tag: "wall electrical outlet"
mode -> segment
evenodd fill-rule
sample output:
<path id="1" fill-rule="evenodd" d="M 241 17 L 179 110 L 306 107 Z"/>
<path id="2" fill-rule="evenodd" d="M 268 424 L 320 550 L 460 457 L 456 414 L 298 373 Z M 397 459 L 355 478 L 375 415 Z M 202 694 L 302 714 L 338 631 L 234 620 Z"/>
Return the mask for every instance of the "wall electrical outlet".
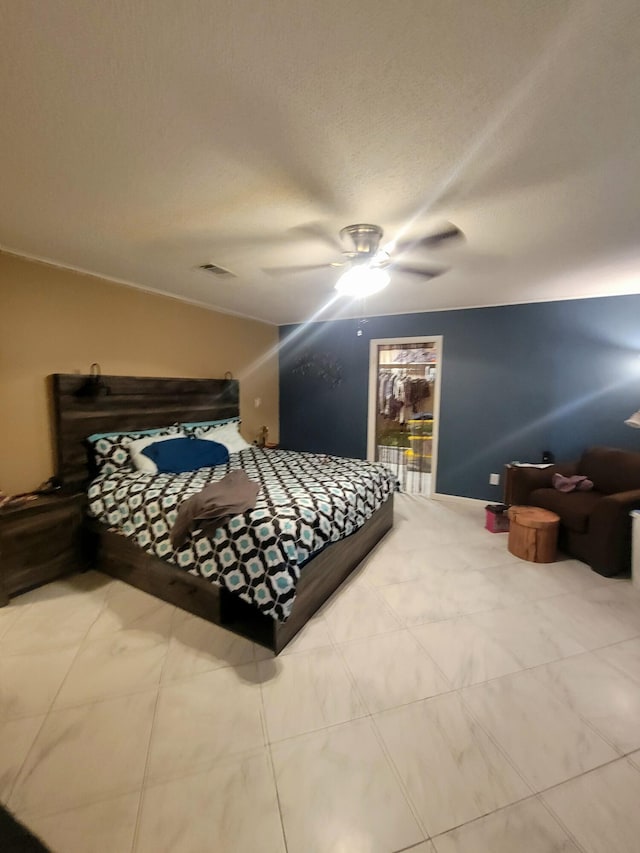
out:
<path id="1" fill-rule="evenodd" d="M 491 473 L 489 479 L 489 484 L 492 485 L 499 485 L 500 483 L 500 474 L 496 473 Z"/>

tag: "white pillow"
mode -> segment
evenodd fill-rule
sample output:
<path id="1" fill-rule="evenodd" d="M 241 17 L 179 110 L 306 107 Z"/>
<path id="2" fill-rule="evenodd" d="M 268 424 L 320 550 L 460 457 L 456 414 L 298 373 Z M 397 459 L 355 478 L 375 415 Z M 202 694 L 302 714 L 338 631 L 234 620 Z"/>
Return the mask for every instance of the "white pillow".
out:
<path id="1" fill-rule="evenodd" d="M 157 474 L 158 470 L 156 463 L 143 453 L 143 449 L 155 443 L 177 438 L 187 438 L 185 432 L 176 432 L 172 434 L 163 436 L 154 435 L 146 437 L 130 442 L 128 446 L 129 453 L 136 470 L 146 473 Z"/>
<path id="2" fill-rule="evenodd" d="M 239 423 L 229 423 L 222 426 L 216 427 L 209 430 L 205 429 L 196 432 L 197 436 L 202 439 L 217 442 L 225 446 L 230 453 L 239 452 L 251 447 L 242 437 L 239 432 Z"/>

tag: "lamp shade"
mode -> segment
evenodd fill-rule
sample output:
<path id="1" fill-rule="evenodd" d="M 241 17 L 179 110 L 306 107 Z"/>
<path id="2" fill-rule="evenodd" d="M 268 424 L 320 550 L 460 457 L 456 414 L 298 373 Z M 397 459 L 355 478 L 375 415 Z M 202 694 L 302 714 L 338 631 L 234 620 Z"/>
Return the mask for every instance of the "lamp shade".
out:
<path id="1" fill-rule="evenodd" d="M 640 430 L 640 409 L 632 414 L 629 418 L 624 421 L 626 425 Z"/>

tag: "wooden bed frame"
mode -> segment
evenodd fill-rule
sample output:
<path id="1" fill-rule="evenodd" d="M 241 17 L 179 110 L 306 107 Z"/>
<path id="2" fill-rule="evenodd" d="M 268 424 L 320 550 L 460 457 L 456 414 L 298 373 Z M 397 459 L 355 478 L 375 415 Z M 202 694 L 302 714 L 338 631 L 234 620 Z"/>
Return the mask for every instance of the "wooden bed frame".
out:
<path id="1" fill-rule="evenodd" d="M 94 520 L 87 520 L 87 537 L 94 567 L 168 602 L 259 643 L 278 654 L 372 549 L 393 525 L 393 494 L 359 530 L 342 540 L 327 546 L 303 566 L 292 613 L 285 623 L 277 622 L 226 590 L 143 551 L 129 539 Z M 102 376 L 93 390 L 85 377 L 74 374 L 55 374 L 50 378 L 54 411 L 57 475 L 65 493 L 84 492 L 95 471 L 86 438 L 93 433 L 162 427 L 181 422 L 192 422 L 239 417 L 239 383 L 234 380 L 149 378 L 141 377 Z M 84 393 L 88 388 L 96 393 Z"/>

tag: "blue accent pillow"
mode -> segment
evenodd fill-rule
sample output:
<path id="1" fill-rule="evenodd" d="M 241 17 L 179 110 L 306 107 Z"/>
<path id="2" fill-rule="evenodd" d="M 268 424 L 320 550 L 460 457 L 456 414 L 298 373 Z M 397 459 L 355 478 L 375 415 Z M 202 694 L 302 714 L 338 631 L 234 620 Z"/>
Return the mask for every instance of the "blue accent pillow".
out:
<path id="1" fill-rule="evenodd" d="M 194 438 L 177 438 L 154 443 L 143 449 L 142 453 L 154 462 L 158 469 L 158 473 L 170 473 L 177 474 L 195 470 L 199 468 L 225 464 L 229 459 L 229 453 L 225 446 L 216 442 Z"/>
<path id="2" fill-rule="evenodd" d="M 110 475 L 119 470 L 134 471 L 135 467 L 129 454 L 129 445 L 134 441 L 143 437 L 162 436 L 176 434 L 180 431 L 176 425 L 168 427 L 155 428 L 125 432 L 114 432 L 94 434 L 88 437 L 87 441 L 93 448 L 95 467 L 101 474 Z"/>

